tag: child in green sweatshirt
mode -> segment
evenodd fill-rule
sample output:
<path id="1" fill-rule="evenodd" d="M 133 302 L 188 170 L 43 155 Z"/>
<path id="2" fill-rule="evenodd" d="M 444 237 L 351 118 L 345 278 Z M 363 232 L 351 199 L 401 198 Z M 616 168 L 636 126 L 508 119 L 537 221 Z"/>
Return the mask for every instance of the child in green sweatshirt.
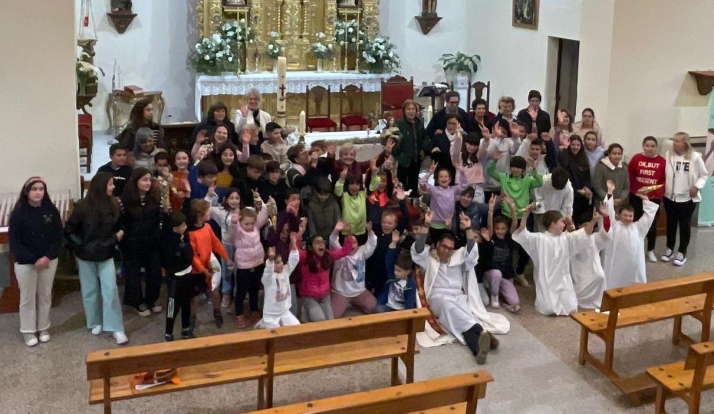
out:
<path id="1" fill-rule="evenodd" d="M 489 176 L 499 181 L 502 189 L 515 202 L 517 218 L 520 219 L 523 214 L 520 210 L 525 208 L 530 202 L 530 198 L 531 190 L 543 186 L 543 177 L 535 168 L 527 175 L 523 176 L 526 169 L 526 160 L 520 156 L 515 156 L 510 159 L 510 174 L 502 173 L 496 171 L 496 159 L 491 159 L 487 165 L 487 171 Z M 505 202 L 502 208 L 503 215 L 512 218 L 510 206 Z"/>
<path id="2" fill-rule="evenodd" d="M 367 238 L 366 225 L 366 220 L 367 216 L 366 205 L 367 192 L 362 187 L 362 177 L 355 175 L 347 175 L 347 171 L 345 168 L 335 186 L 334 193 L 339 199 L 341 196 L 342 216 L 342 220 L 350 225 L 349 233 L 353 234 L 360 245 L 365 243 Z M 379 177 L 373 174 L 370 181 L 369 190 L 371 192 L 376 190 L 380 183 Z M 348 233 L 347 229 L 343 231 L 343 235 Z"/>

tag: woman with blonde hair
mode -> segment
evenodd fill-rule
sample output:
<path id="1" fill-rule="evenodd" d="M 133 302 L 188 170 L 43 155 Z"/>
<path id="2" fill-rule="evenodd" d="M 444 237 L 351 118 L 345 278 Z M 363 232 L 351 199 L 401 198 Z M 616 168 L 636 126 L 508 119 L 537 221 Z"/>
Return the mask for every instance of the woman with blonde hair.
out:
<path id="1" fill-rule="evenodd" d="M 674 266 L 683 266 L 686 262 L 687 248 L 690 240 L 691 232 L 690 223 L 697 203 L 701 201 L 701 195 L 700 191 L 705 185 L 708 178 L 708 173 L 701 155 L 692 149 L 689 134 L 682 132 L 677 132 L 673 138 L 672 150 L 667 151 L 665 158 L 667 162 L 666 167 L 665 191 L 663 200 L 667 219 L 667 249 L 661 260 L 665 262 L 672 260 L 676 239 L 677 227 L 679 227 L 680 240 L 678 250 L 673 262 Z"/>

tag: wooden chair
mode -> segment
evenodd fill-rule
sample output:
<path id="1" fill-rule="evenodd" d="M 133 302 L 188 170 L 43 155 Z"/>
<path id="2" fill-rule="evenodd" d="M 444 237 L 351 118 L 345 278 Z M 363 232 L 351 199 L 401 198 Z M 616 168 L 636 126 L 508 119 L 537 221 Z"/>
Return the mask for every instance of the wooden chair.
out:
<path id="1" fill-rule="evenodd" d="M 613 369 L 615 334 L 617 329 L 640 325 L 668 319 L 674 319 L 672 342 L 676 345 L 681 341 L 691 344 L 693 340 L 681 332 L 682 317 L 689 315 L 700 321 L 702 326 L 700 341 L 708 341 L 710 336 L 711 314 L 714 297 L 714 273 L 706 273 L 697 275 L 630 286 L 604 291 L 600 312 L 590 311 L 578 312 L 570 316 L 581 326 L 579 362 L 582 366 L 587 361 L 609 378 L 622 392 L 630 397 L 631 403 L 637 404 L 643 391 L 654 389 L 655 385 L 645 372 L 630 378 L 620 377 Z M 591 333 L 602 339 L 605 344 L 605 355 L 603 362 L 588 352 L 588 340 Z"/>
<path id="2" fill-rule="evenodd" d="M 325 88 L 321 86 L 316 86 L 312 88 L 306 85 L 306 124 L 307 132 L 311 132 L 315 130 L 322 130 L 333 131 L 337 129 L 337 124 L 330 118 L 331 102 L 331 90 L 329 86 Z M 311 109 L 311 95 L 312 97 L 312 110 Z M 326 106 L 323 105 L 326 99 Z"/>
<path id="3" fill-rule="evenodd" d="M 655 414 L 664 414 L 666 399 L 672 397 L 682 398 L 688 405 L 690 414 L 698 414 L 700 410 L 701 395 L 702 391 L 714 388 L 714 350 L 714 342 L 706 342 L 693 345 L 689 348 L 686 360 L 671 364 L 648 368 L 647 373 L 657 384 L 657 391 L 655 405 Z"/>
<path id="4" fill-rule="evenodd" d="M 351 130 L 357 126 L 357 130 L 367 129 L 369 126 L 369 120 L 364 115 L 363 106 L 364 94 L 362 85 L 358 86 L 351 84 L 344 87 L 340 84 L 340 99 L 339 108 L 340 130 L 342 131 L 344 126 L 347 130 Z"/>
<path id="5" fill-rule="evenodd" d="M 394 414 L 419 413 L 429 414 L 444 413 L 457 413 L 476 414 L 477 400 L 485 397 L 487 384 L 493 381 L 492 376 L 486 371 L 479 371 L 475 373 L 457 375 L 393 387 L 290 405 L 256 412 L 251 414 L 368 414 L 385 413 Z"/>
<path id="6" fill-rule="evenodd" d="M 483 99 L 484 89 L 486 89 L 486 95 L 485 99 L 487 103 L 487 115 L 496 116 L 490 110 L 490 81 L 486 82 L 478 81 L 470 84 L 467 93 L 467 105 L 471 106 L 472 100 L 472 88 L 474 93 L 474 99 Z"/>
<path id="7" fill-rule="evenodd" d="M 413 382 L 417 332 L 423 331 L 428 310 L 416 309 L 341 319 L 266 330 L 259 330 L 174 342 L 122 348 L 90 353 L 87 357 L 87 377 L 90 382 L 90 404 L 104 403 L 104 413 L 111 413 L 111 402 L 203 387 L 258 379 L 257 409 L 273 407 L 273 381 L 276 376 L 381 359 L 391 359 L 391 385 L 399 385 L 398 360 L 402 360 L 406 368 L 406 383 Z M 139 391 L 135 390 L 132 378 L 138 373 L 178 367 L 179 384 L 168 383 Z"/>
<path id="8" fill-rule="evenodd" d="M 92 151 L 93 145 L 92 118 L 91 114 L 78 114 L 78 130 L 79 150 L 86 149 L 86 163 L 87 173 L 91 172 Z M 81 160 L 79 165 L 82 165 Z"/>
<path id="9" fill-rule="evenodd" d="M 382 108 L 381 112 L 390 111 L 396 119 L 400 119 L 402 116 L 402 107 L 404 102 L 409 99 L 414 99 L 414 91 L 413 76 L 408 80 L 402 76 L 396 75 L 386 80 L 388 81 L 381 80 L 381 104 Z"/>

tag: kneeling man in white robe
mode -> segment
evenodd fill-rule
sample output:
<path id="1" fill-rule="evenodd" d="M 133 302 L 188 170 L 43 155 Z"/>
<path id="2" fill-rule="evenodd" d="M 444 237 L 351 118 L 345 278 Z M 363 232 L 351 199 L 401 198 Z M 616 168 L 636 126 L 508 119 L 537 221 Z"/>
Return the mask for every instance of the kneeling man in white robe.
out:
<path id="1" fill-rule="evenodd" d="M 491 335 L 487 329 L 494 333 L 506 333 L 510 327 L 508 320 L 502 315 L 487 313 L 481 300 L 474 268 L 478 259 L 478 250 L 475 246 L 476 233 L 471 227 L 470 219 L 465 215 L 461 215 L 461 227 L 466 230 L 468 243 L 466 247 L 455 250 L 455 241 L 452 233 L 446 233 L 437 241 L 434 253 L 425 243 L 432 216 L 431 210 L 425 215 L 425 226 L 421 228 L 417 239 L 410 249 L 413 262 L 425 269 L 424 289 L 430 307 L 439 324 L 460 342 L 468 346 L 476 358 L 478 364 L 484 364 L 488 353 L 491 348 Z"/>
<path id="2" fill-rule="evenodd" d="M 521 227 L 512 235 L 513 240 L 520 244 L 532 259 L 534 264 L 534 278 L 536 289 L 535 309 L 543 315 L 569 315 L 577 311 L 578 302 L 573 283 L 570 264 L 571 259 L 575 254 L 590 248 L 591 244 L 589 237 L 592 231 L 593 225 L 586 226 L 574 232 L 564 232 L 565 226 L 562 214 L 558 211 L 552 210 L 545 212 L 542 217 L 542 222 L 547 231 L 543 233 L 531 233 L 526 228 L 526 224 L 531 208 L 527 208 L 521 220 Z M 599 219 L 598 215 L 594 214 L 595 222 Z"/>

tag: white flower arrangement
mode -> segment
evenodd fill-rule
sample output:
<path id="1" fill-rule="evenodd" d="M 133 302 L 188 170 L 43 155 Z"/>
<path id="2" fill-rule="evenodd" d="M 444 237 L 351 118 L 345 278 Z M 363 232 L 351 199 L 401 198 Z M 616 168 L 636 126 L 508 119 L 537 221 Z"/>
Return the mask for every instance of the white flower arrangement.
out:
<path id="1" fill-rule="evenodd" d="M 365 32 L 359 28 L 357 21 L 353 19 L 348 21 L 342 20 L 338 20 L 335 24 L 335 42 L 341 47 L 346 46 L 356 51 L 358 39 L 360 46 L 367 43 L 368 39 Z"/>
<path id="2" fill-rule="evenodd" d="M 189 59 L 194 68 L 200 73 L 216 74 L 223 71 L 235 71 L 240 59 L 237 58 L 235 44 L 224 39 L 218 32 L 209 37 L 204 38 L 194 46 L 194 49 Z"/>
<path id="3" fill-rule="evenodd" d="M 317 41 L 311 44 L 310 45 L 310 50 L 317 59 L 332 59 L 333 55 L 333 47 L 332 43 L 326 41 L 327 37 L 323 32 L 318 32 L 315 36 Z"/>
<path id="4" fill-rule="evenodd" d="M 265 53 L 270 59 L 275 60 L 282 54 L 283 48 L 280 42 L 280 33 L 273 31 L 269 33 L 269 39 L 267 47 Z"/>
<path id="5" fill-rule="evenodd" d="M 231 44 L 236 43 L 238 44 L 255 43 L 255 33 L 253 29 L 247 25 L 245 18 L 241 18 L 240 20 L 231 20 L 224 23 L 219 29 L 219 33 L 224 40 Z"/>
<path id="6" fill-rule="evenodd" d="M 385 36 L 377 36 L 371 41 L 365 44 L 362 56 L 369 65 L 372 72 L 388 73 L 400 67 L 400 59 L 396 51 L 396 46 Z"/>

